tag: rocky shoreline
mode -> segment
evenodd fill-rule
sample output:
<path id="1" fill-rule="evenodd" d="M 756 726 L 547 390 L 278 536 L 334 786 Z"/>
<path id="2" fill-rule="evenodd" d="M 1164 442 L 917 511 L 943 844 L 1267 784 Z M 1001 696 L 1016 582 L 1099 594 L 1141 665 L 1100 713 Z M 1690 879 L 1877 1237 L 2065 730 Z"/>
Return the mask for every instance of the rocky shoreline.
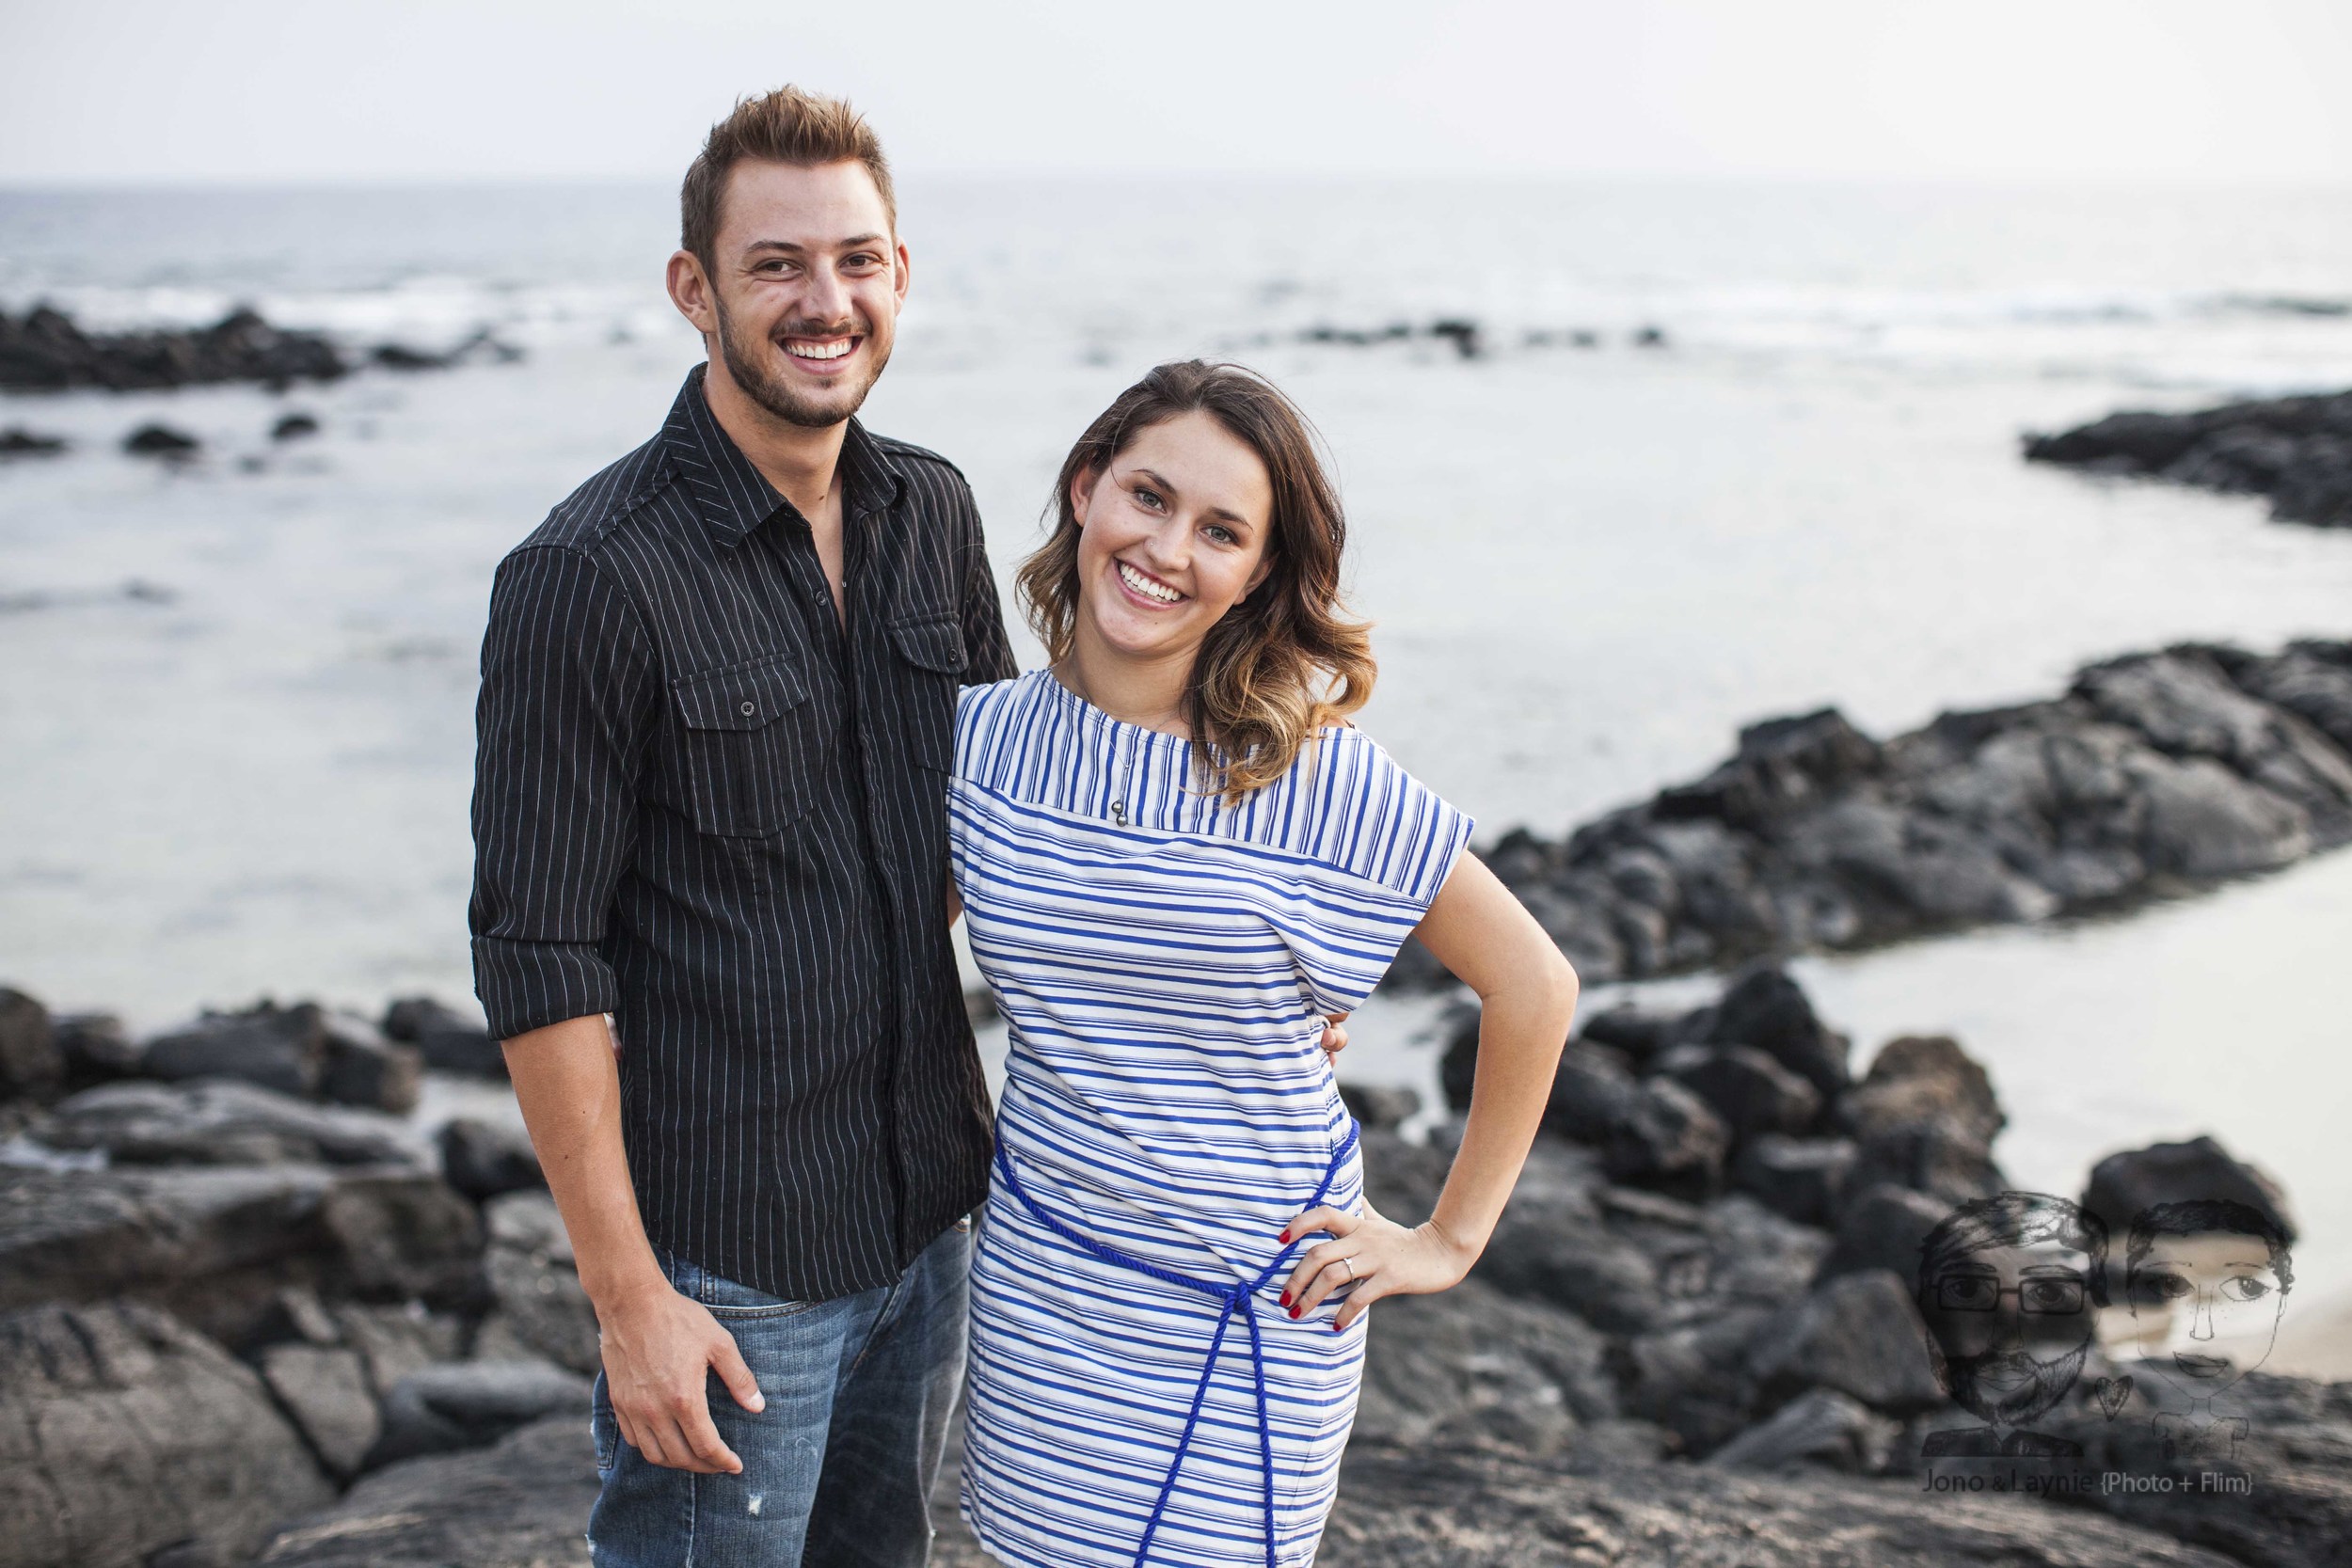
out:
<path id="1" fill-rule="evenodd" d="M 2272 870 L 2352 840 L 2352 641 L 2301 641 L 2268 656 L 2220 645 L 2186 644 L 2086 665 L 2060 697 L 1940 717 L 1921 729 L 1883 741 L 1863 734 L 1834 708 L 1746 726 L 1734 755 L 1711 772 L 1548 841 L 1521 828 L 1506 834 L 1484 856 L 1592 983 L 1681 974 L 1814 948 L 1856 949 L 1932 933 L 2120 909 L 2237 876 Z M 1415 943 L 1385 983 L 1424 989 L 1448 978 Z"/>
<path id="2" fill-rule="evenodd" d="M 2023 452 L 2027 461 L 2074 467 L 2090 472 L 2151 478 L 2230 494 L 2259 494 L 2271 499 L 2273 519 L 2322 527 L 2352 527 L 2352 392 L 2233 403 L 2191 413 L 2121 412 L 2062 433 L 2026 436 Z"/>
<path id="3" fill-rule="evenodd" d="M 0 310 L 0 391 L 59 392 L 87 388 L 119 391 L 151 390 L 229 383 L 253 383 L 281 392 L 299 383 L 339 381 L 364 364 L 393 371 L 444 369 L 484 358 L 502 363 L 519 357 L 519 351 L 481 331 L 447 351 L 429 351 L 393 342 L 379 343 L 355 355 L 323 333 L 278 327 L 248 308 L 239 308 L 212 326 L 96 333 L 86 331 L 63 311 L 40 304 L 19 318 Z M 59 448 L 25 444 L 42 439 L 28 435 L 8 451 L 31 456 Z"/>
<path id="4" fill-rule="evenodd" d="M 2252 1496 L 1933 1497 L 1920 1480 L 1922 1435 L 1957 1418 L 1933 1376 L 1911 1285 L 1922 1235 L 1957 1203 L 2000 1190 L 1998 1101 L 1983 1070 L 1948 1038 L 1888 1041 L 1863 1071 L 1786 974 L 1761 968 L 1685 1013 L 1605 1012 L 1572 1040 L 1534 1160 L 1486 1258 L 1454 1292 L 1383 1303 L 1325 1561 L 1340 1567 L 1580 1561 L 2340 1564 L 2352 1523 L 2352 1390 L 2253 1374 Z M 582 1410 L 597 1354 L 595 1323 L 529 1147 L 513 1131 L 466 1119 L 421 1129 L 407 1119 L 423 1071 L 494 1073 L 497 1047 L 465 1019 L 420 998 L 370 1021 L 304 1004 L 211 1015 L 139 1041 L 103 1017 L 56 1017 L 14 991 L 0 993 L 0 1568 L 272 1564 L 499 1568 L 580 1561 L 594 1469 Z M 2225 1190 L 2263 1204 L 2291 1234 L 2283 1198 L 2259 1175 L 2205 1140 L 2111 1157 L 2084 1197 L 2095 1209 Z M 1374 1202 L 1407 1221 L 1431 1207 L 1458 1118 L 1422 1146 L 1398 1135 L 1410 1095 L 1355 1088 Z M 2133 1421 L 2079 1396 L 2053 1417 L 2110 1467 L 2166 1474 Z M 945 1565 L 985 1562 L 954 1519 L 952 1476 L 936 1501 Z M 1475 1021 L 1463 1021 L 1443 1073 L 1457 1102 L 1475 1060 Z"/>

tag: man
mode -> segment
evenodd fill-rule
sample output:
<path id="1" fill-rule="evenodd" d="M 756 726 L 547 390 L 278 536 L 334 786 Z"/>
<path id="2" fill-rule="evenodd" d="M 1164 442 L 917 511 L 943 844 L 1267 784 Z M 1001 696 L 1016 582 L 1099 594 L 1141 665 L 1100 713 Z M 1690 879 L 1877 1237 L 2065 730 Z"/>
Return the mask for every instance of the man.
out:
<path id="1" fill-rule="evenodd" d="M 2010 1192 L 1963 1204 L 1922 1240 L 1916 1300 L 1931 1338 L 1931 1354 L 1938 1378 L 1956 1403 L 1987 1424 L 1979 1428 L 1931 1432 L 1923 1440 L 1922 1457 L 2080 1458 L 2079 1443 L 2026 1428 L 2058 1402 L 2078 1377 L 2093 1342 L 2096 1308 L 2106 1304 L 2104 1274 L 2107 1237 L 2104 1223 L 2065 1199 L 2040 1194 Z"/>
<path id="2" fill-rule="evenodd" d="M 957 686 L 1015 673 L 971 495 L 959 470 L 931 452 L 867 434 L 853 417 L 887 362 L 910 274 L 887 165 L 872 131 L 843 103 L 788 88 L 742 103 L 716 128 L 687 175 L 668 291 L 707 346 L 658 436 L 576 491 L 499 568 L 483 658 L 472 925 L 478 989 L 569 1235 L 603 1336 L 593 1418 L 602 1487 L 589 1533 L 597 1564 L 914 1564 L 929 1551 L 928 1497 L 962 1367 L 968 1215 L 987 1195 L 990 1111 L 949 946 L 945 800 Z"/>

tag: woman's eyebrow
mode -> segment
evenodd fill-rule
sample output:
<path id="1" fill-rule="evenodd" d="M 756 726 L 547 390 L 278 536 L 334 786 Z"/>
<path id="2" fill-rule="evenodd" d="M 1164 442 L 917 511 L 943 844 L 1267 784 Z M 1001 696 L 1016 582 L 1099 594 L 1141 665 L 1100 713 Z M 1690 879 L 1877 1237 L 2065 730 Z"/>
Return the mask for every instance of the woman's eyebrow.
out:
<path id="1" fill-rule="evenodd" d="M 1147 480 L 1172 500 L 1180 495 L 1178 488 L 1154 470 L 1139 467 L 1130 472 Z M 1206 509 L 1207 515 L 1246 528 L 1253 526 L 1248 518 L 1227 507 L 1213 505 Z"/>

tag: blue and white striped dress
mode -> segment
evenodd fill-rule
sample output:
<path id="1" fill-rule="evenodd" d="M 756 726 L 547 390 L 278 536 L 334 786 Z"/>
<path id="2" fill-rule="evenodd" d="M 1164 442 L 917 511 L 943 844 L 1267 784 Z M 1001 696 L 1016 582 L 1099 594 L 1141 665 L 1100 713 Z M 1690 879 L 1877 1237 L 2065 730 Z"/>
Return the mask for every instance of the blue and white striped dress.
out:
<path id="1" fill-rule="evenodd" d="M 1337 1297 L 1295 1322 L 1276 1300 L 1301 1248 L 1277 1241 L 1283 1222 L 1316 1199 L 1358 1212 L 1362 1185 L 1352 1126 L 1319 1043 L 1323 1014 L 1359 1006 L 1440 888 L 1471 826 L 1357 730 L 1327 729 L 1285 776 L 1230 809 L 1191 776 L 1190 742 L 1111 719 L 1041 672 L 961 693 L 950 801 L 951 855 L 975 956 L 1010 1025 L 1010 1057 L 999 1116 L 997 1172 L 973 1269 L 971 1367 L 961 1509 L 979 1541 L 1012 1565 L 1295 1565 L 1311 1563 L 1332 1499 L 1362 1365 L 1364 1324 L 1333 1331 Z"/>

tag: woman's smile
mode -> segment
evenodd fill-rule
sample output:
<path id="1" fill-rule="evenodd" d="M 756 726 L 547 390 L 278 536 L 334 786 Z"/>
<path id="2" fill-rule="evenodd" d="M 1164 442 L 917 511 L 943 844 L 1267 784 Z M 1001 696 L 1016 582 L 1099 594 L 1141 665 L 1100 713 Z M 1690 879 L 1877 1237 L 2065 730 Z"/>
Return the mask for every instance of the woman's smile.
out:
<path id="1" fill-rule="evenodd" d="M 1163 579 L 1122 559 L 1114 558 L 1118 578 L 1122 587 L 1134 597 L 1152 607 L 1171 606 L 1183 603 L 1188 597 Z"/>

